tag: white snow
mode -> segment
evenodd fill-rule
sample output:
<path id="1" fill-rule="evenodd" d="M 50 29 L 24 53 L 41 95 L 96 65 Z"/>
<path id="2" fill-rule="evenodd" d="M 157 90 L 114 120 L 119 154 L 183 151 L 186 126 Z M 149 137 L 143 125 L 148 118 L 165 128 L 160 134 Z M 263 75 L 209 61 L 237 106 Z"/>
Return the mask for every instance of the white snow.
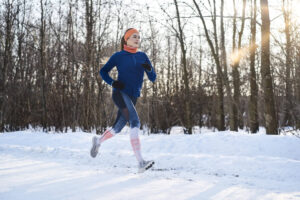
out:
<path id="1" fill-rule="evenodd" d="M 253 199 L 283 199 L 300 199 L 300 141 L 298 137 L 285 135 L 275 136 L 268 136 L 262 133 L 251 135 L 241 131 L 237 133 L 227 131 L 223 132 L 213 132 L 207 129 L 203 129 L 200 134 L 189 135 L 179 134 L 163 135 L 141 135 L 142 152 L 145 159 L 152 159 L 156 162 L 154 168 L 142 174 L 137 174 L 137 164 L 130 145 L 128 130 L 103 143 L 100 149 L 100 154 L 94 159 L 90 157 L 89 153 L 92 137 L 96 134 L 79 132 L 73 133 L 46 133 L 31 130 L 0 134 L 0 200 L 11 200 L 25 199 L 36 200 L 70 200 L 96 199 L 105 200 L 185 200 L 226 199 L 230 200 Z"/>

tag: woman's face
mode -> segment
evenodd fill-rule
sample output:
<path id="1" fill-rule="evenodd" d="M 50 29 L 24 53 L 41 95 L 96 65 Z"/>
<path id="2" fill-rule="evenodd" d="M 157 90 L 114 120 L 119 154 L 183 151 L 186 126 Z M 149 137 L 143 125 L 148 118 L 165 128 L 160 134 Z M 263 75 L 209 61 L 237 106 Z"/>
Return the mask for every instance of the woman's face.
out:
<path id="1" fill-rule="evenodd" d="M 139 33 L 134 33 L 128 38 L 127 42 L 127 46 L 133 47 L 134 48 L 138 48 L 139 46 L 140 41 L 140 37 Z"/>

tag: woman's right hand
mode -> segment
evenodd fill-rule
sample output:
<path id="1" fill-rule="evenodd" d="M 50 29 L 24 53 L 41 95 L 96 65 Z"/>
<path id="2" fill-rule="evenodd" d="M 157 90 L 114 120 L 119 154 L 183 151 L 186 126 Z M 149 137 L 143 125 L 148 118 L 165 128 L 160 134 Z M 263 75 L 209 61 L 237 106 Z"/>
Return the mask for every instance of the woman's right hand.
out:
<path id="1" fill-rule="evenodd" d="M 122 82 L 118 81 L 114 81 L 112 84 L 112 87 L 118 89 L 122 90 L 123 88 L 124 90 L 124 84 Z"/>

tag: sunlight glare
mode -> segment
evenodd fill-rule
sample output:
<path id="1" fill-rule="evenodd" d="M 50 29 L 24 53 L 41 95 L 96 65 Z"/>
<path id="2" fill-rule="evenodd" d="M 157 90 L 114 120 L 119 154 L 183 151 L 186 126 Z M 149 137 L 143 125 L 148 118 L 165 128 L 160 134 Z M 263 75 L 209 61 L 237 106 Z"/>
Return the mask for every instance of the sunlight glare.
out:
<path id="1" fill-rule="evenodd" d="M 250 49 L 250 47 L 246 46 L 244 47 L 243 47 L 240 49 L 238 50 L 237 48 L 234 52 L 233 51 L 230 55 L 231 66 L 233 66 L 237 63 L 241 61 L 241 59 L 242 59 L 249 53 Z"/>

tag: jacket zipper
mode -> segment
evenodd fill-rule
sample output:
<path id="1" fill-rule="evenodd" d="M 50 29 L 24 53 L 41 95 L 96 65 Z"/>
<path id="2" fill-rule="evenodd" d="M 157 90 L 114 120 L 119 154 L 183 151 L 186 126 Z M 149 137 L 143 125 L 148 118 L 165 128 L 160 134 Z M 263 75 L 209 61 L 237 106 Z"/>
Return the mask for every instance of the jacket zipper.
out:
<path id="1" fill-rule="evenodd" d="M 133 57 L 134 63 L 134 67 L 136 67 L 136 60 L 134 55 L 132 55 Z"/>

